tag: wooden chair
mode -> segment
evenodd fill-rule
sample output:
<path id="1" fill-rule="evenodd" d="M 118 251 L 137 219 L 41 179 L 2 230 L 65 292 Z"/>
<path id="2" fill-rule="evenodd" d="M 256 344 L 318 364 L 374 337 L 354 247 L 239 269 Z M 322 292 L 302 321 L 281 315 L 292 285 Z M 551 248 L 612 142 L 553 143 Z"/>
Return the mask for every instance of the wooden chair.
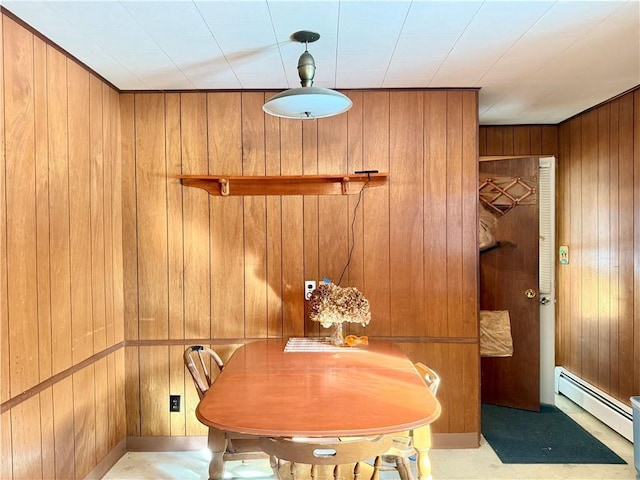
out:
<path id="1" fill-rule="evenodd" d="M 379 480 L 380 455 L 389 449 L 393 438 L 389 435 L 382 435 L 372 438 L 367 437 L 318 439 L 310 438 L 283 438 L 263 437 L 260 441 L 260 446 L 271 458 L 271 465 L 277 480 Z M 375 458 L 371 465 L 365 461 Z"/>
<path id="2" fill-rule="evenodd" d="M 414 476 L 411 470 L 409 458 L 417 453 L 411 444 L 411 437 L 408 431 L 405 434 L 400 436 L 394 437 L 392 447 L 384 454 L 383 459 L 388 462 L 394 462 L 401 480 L 414 480 Z M 423 378 L 428 386 L 432 394 L 436 396 L 441 381 L 439 375 L 433 370 L 422 363 L 418 362 L 413 365 Z M 421 459 L 420 469 L 424 477 L 430 478 L 431 474 L 431 467 L 427 449 Z M 428 442 L 429 449 L 431 444 L 430 438 L 431 436 L 430 425 L 423 429 L 423 434 L 429 437 Z"/>
<path id="3" fill-rule="evenodd" d="M 187 348 L 184 353 L 184 362 L 186 367 L 191 375 L 198 394 L 199 398 L 202 399 L 217 376 L 224 368 L 224 363 L 218 354 L 210 348 L 199 345 L 195 345 Z M 223 454 L 223 462 L 238 460 L 242 461 L 254 459 L 265 459 L 269 457 L 261 449 L 259 443 L 258 438 L 239 434 L 225 433 L 226 448 Z M 218 430 L 209 429 L 209 436 L 210 440 L 213 434 L 219 434 Z M 209 372 L 215 368 L 215 375 Z"/>

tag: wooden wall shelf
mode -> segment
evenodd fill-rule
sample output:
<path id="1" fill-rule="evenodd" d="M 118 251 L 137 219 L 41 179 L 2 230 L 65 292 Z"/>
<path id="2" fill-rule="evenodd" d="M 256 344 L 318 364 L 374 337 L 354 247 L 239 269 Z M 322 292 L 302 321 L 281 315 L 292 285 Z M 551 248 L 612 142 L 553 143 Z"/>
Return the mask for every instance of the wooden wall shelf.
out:
<path id="1" fill-rule="evenodd" d="M 212 176 L 190 175 L 181 175 L 177 176 L 184 186 L 200 188 L 206 190 L 209 194 L 219 196 L 258 195 L 316 195 L 339 194 L 357 194 L 366 183 L 369 188 L 384 185 L 388 177 L 389 173 L 364 173 L 362 174 L 330 175 L 271 176 L 232 176 L 216 175 Z"/>

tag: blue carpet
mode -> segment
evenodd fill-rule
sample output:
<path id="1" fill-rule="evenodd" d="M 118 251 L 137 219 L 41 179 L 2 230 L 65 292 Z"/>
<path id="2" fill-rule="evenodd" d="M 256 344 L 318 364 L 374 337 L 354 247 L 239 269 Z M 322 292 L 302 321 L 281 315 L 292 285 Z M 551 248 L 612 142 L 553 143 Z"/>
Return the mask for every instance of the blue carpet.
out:
<path id="1" fill-rule="evenodd" d="M 555 406 L 541 405 L 540 413 L 486 404 L 482 404 L 482 434 L 504 464 L 626 464 L 626 462 Z"/>

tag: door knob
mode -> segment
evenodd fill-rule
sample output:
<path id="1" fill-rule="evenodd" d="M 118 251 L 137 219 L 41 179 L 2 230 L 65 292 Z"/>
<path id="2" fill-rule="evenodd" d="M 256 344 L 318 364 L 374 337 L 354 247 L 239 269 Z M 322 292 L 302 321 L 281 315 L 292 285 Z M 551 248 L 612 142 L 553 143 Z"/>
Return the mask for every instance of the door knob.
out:
<path id="1" fill-rule="evenodd" d="M 532 299 L 536 297 L 536 291 L 533 289 L 527 289 L 525 293 L 525 295 L 528 299 Z"/>

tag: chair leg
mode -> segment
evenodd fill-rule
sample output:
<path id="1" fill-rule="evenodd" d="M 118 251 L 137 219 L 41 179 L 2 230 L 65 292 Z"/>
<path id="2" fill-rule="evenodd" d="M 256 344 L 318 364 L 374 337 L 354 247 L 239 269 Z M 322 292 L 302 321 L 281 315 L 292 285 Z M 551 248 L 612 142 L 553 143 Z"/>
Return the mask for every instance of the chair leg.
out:
<path id="1" fill-rule="evenodd" d="M 413 473 L 411 469 L 410 462 L 408 458 L 399 456 L 395 458 L 396 468 L 398 472 L 399 476 L 401 480 L 415 480 Z"/>
<path id="2" fill-rule="evenodd" d="M 429 455 L 429 451 L 431 447 L 431 434 L 430 427 L 428 424 L 427 426 L 418 428 L 413 431 L 413 444 L 417 454 L 417 458 L 416 462 L 417 466 L 418 480 L 433 480 L 430 460 Z"/>

